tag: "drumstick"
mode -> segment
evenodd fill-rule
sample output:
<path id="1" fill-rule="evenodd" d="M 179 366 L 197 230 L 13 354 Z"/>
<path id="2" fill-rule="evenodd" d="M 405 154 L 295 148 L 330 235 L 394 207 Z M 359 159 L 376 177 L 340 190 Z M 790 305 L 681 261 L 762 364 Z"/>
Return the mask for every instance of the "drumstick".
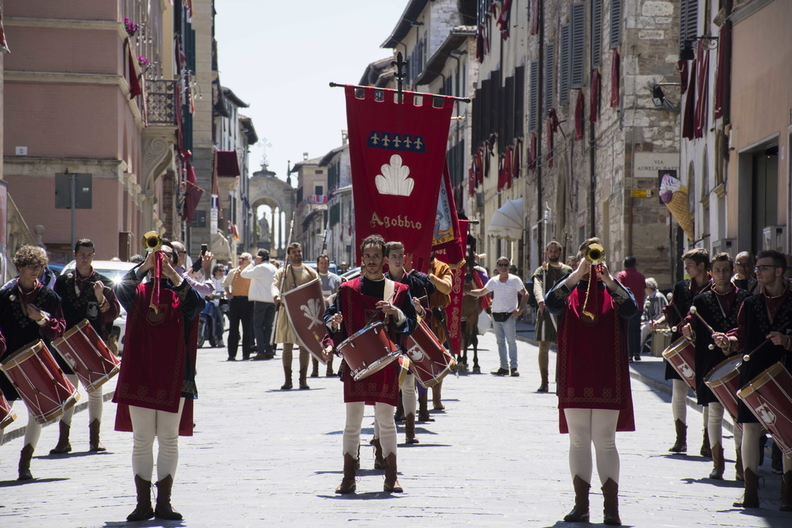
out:
<path id="1" fill-rule="evenodd" d="M 382 308 L 380 307 L 375 311 L 366 323 L 366 327 L 370 325 L 378 315 L 382 312 Z M 384 299 L 386 303 L 390 302 L 396 294 L 396 290 L 394 289 L 393 293 L 387 298 L 389 299 Z"/>
<path id="2" fill-rule="evenodd" d="M 691 306 L 689 312 L 691 314 L 697 317 L 700 322 L 707 328 L 711 335 L 715 333 L 713 329 L 704 319 L 698 312 L 696 306 Z M 708 344 L 708 350 L 714 350 L 715 347 L 713 343 Z"/>
<path id="3" fill-rule="evenodd" d="M 743 355 L 742 362 L 747 362 L 751 360 L 751 355 L 756 352 L 766 344 L 771 341 L 768 337 L 762 342 L 757 347 L 747 354 Z M 791 323 L 786 323 L 776 331 L 780 332 L 786 329 L 786 328 Z"/>
<path id="4" fill-rule="evenodd" d="M 669 293 L 667 297 L 669 302 L 674 308 L 678 316 L 679 316 L 680 322 L 684 319 L 678 307 L 674 302 L 674 297 L 673 293 Z M 675 325 L 671 327 L 672 332 L 677 332 L 677 326 Z"/>

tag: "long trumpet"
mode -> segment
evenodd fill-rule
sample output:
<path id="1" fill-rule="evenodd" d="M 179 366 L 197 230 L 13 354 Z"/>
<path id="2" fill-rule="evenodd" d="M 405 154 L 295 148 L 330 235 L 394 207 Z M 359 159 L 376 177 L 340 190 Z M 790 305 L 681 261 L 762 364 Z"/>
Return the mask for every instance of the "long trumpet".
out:
<path id="1" fill-rule="evenodd" d="M 143 239 L 142 239 L 145 250 L 149 252 L 158 251 L 161 247 L 163 243 L 163 240 L 159 233 L 155 231 L 149 231 L 143 235 Z"/>
<path id="2" fill-rule="evenodd" d="M 602 264 L 605 260 L 605 251 L 602 245 L 595 243 L 593 243 L 588 246 L 584 255 L 585 260 L 589 262 L 592 265 L 597 265 Z"/>
<path id="3" fill-rule="evenodd" d="M 583 307 L 582 314 L 588 323 L 593 324 L 598 321 L 599 300 L 598 281 L 598 272 L 600 272 L 600 265 L 605 261 L 605 253 L 604 249 L 600 244 L 592 243 L 587 248 L 584 254 L 585 260 L 590 263 L 591 267 L 589 276 L 589 280 Z"/>

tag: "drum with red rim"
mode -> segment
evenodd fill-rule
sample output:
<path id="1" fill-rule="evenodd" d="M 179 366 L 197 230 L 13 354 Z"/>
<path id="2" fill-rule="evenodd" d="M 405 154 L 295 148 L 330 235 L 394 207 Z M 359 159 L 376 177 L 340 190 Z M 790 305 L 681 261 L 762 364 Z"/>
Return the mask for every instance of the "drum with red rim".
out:
<path id="1" fill-rule="evenodd" d="M 695 346 L 684 337 L 680 337 L 665 350 L 662 355 L 693 391 L 696 392 L 695 367 Z"/>
<path id="2" fill-rule="evenodd" d="M 42 341 L 38 340 L 19 349 L 8 356 L 0 367 L 4 371 L 37 422 L 43 424 L 60 416 L 75 404 L 79 398 L 79 392 L 65 376 L 50 352 Z"/>
<path id="3" fill-rule="evenodd" d="M 397 359 L 400 353 L 400 349 L 390 338 L 384 324 L 380 322 L 376 322 L 367 326 L 344 341 L 337 347 L 337 351 L 341 354 L 350 369 L 353 380 L 358 381 L 384 368 Z"/>
<path id="4" fill-rule="evenodd" d="M 792 376 L 786 368 L 780 363 L 776 363 L 761 373 L 740 390 L 737 394 L 757 418 L 762 426 L 770 432 L 785 455 L 792 453 Z"/>
<path id="5" fill-rule="evenodd" d="M 450 371 L 456 363 L 452 356 L 439 341 L 424 320 L 419 322 L 412 334 L 403 338 L 402 343 L 405 353 L 410 359 L 409 368 L 421 385 L 428 388 L 438 384 Z"/>
<path id="6" fill-rule="evenodd" d="M 5 397 L 2 391 L 0 391 L 0 430 L 5 428 L 13 422 L 17 417 L 17 416 L 12 410 L 11 406 Z"/>
<path id="7" fill-rule="evenodd" d="M 106 345 L 87 319 L 85 319 L 65 332 L 62 338 L 57 339 L 51 343 L 55 349 L 72 368 L 80 381 L 89 393 L 98 389 L 103 384 L 117 374 L 119 370 L 119 361 Z"/>
<path id="8" fill-rule="evenodd" d="M 738 368 L 741 363 L 741 358 L 737 357 L 727 358 L 711 369 L 704 380 L 705 384 L 713 393 L 719 401 L 729 413 L 733 419 L 736 419 L 738 403 L 737 393 L 740 388 L 739 383 L 739 372 Z"/>

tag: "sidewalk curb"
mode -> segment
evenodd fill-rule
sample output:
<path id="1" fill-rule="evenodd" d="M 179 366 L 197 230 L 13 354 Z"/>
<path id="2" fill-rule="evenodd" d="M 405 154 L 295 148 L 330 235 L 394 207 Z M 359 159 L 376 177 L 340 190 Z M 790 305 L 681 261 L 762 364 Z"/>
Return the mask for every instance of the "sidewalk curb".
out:
<path id="1" fill-rule="evenodd" d="M 24 421 L 24 423 L 15 429 L 5 432 L 0 440 L 0 445 L 3 445 L 17 438 L 24 436 L 26 431 L 27 421 Z M 87 409 L 88 405 L 87 397 L 84 402 L 76 404 L 74 409 L 74 415 Z M 106 402 L 112 399 L 115 391 L 113 390 L 103 395 L 103 402 Z M 58 418 L 43 424 L 43 428 L 56 423 L 60 419 Z M 18 412 L 18 418 L 14 422 L 19 422 L 23 421 Z M 27 408 L 25 408 L 25 413 L 27 413 Z"/>

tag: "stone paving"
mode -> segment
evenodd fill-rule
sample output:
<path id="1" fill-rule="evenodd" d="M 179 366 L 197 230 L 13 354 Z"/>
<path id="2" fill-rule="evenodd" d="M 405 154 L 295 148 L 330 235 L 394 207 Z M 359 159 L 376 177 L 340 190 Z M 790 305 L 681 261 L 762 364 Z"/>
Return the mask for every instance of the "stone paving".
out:
<path id="1" fill-rule="evenodd" d="M 173 506 L 185 515 L 184 522 L 150 520 L 140 526 L 238 527 L 279 526 L 423 526 L 550 527 L 577 526 L 560 521 L 574 503 L 567 461 L 567 436 L 558 434 L 556 396 L 537 393 L 536 349 L 523 332 L 519 347 L 521 377 L 496 377 L 487 373 L 498 366 L 494 334 L 480 337 L 482 375 L 448 376 L 443 387 L 446 412 L 432 414 L 436 421 L 417 425 L 420 444 L 398 449 L 400 481 L 406 491 L 400 495 L 382 492 L 383 472 L 374 470 L 371 449 L 364 444 L 356 494 L 341 497 L 333 492 L 342 475 L 341 435 L 344 419 L 341 383 L 333 378 L 309 379 L 310 391 L 280 391 L 283 378 L 280 361 L 226 362 L 223 349 L 202 349 L 199 354 L 195 436 L 180 439 L 180 463 L 173 494 Z M 726 433 L 727 480 L 719 482 L 706 479 L 712 464 L 697 455 L 701 417 L 693 408 L 689 412 L 691 456 L 671 456 L 666 452 L 673 439 L 668 395 L 658 359 L 650 358 L 632 365 L 637 432 L 618 434 L 617 442 L 621 455 L 621 517 L 626 527 L 792 527 L 792 514 L 778 512 L 779 476 L 771 473 L 768 458 L 762 468 L 762 508 L 746 513 L 730 506 L 741 494 L 741 485 L 734 481 L 734 448 L 730 433 Z M 106 403 L 102 438 L 109 451 L 100 455 L 87 453 L 87 411 L 75 413 L 72 432 L 73 453 L 65 456 L 48 456 L 57 439 L 57 426 L 45 426 L 31 467 L 36 480 L 22 484 L 14 480 L 22 439 L 13 437 L 26 421 L 26 412 L 19 401 L 14 407 L 21 416 L 9 429 L 0 451 L 0 527 L 125 527 L 125 517 L 134 507 L 134 489 L 131 470 L 131 434 L 112 431 L 115 404 Z M 601 497 L 595 474 L 591 500 L 592 524 L 602 523 Z M 364 443 L 371 438 L 373 413 L 368 407 L 364 421 Z M 114 387 L 113 380 L 104 387 L 108 394 Z M 405 435 L 399 426 L 399 442 Z"/>

